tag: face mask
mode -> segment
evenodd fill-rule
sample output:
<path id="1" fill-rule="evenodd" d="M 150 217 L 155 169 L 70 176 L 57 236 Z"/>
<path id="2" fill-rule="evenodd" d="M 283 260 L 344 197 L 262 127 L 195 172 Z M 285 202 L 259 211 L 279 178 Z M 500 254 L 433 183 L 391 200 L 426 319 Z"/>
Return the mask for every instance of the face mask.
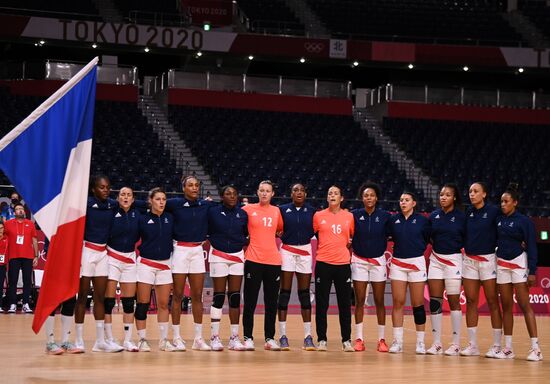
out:
<path id="1" fill-rule="evenodd" d="M 16 198 L 12 198 L 14 199 L 11 199 L 12 204 L 15 204 L 19 202 L 20 201 Z"/>

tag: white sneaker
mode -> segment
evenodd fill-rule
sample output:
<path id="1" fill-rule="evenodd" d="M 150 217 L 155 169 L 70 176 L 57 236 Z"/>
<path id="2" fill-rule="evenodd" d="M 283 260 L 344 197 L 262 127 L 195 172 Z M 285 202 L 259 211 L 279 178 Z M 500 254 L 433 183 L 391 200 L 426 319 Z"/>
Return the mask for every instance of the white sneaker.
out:
<path id="1" fill-rule="evenodd" d="M 468 345 L 460 351 L 460 355 L 463 356 L 479 356 L 480 354 L 480 352 L 478 346 L 474 344 L 470 343 Z"/>
<path id="2" fill-rule="evenodd" d="M 432 355 L 439 355 L 443 354 L 443 349 L 442 345 L 438 343 L 434 343 L 426 352 L 427 354 Z"/>
<path id="3" fill-rule="evenodd" d="M 22 312 L 26 313 L 27 314 L 32 314 L 33 312 L 33 311 L 30 307 L 28 303 L 24 303 L 26 304 L 23 304 L 22 308 Z"/>
<path id="4" fill-rule="evenodd" d="M 129 352 L 139 352 L 139 349 L 137 345 L 130 340 L 131 341 L 125 341 L 123 344 L 124 349 Z"/>
<path id="5" fill-rule="evenodd" d="M 326 340 L 322 340 L 318 342 L 317 350 L 322 352 L 326 352 L 328 349 L 327 341 Z"/>
<path id="6" fill-rule="evenodd" d="M 254 343 L 253 339 L 245 337 L 244 340 L 244 346 L 246 351 L 254 351 L 255 349 Z"/>
<path id="7" fill-rule="evenodd" d="M 106 340 L 106 342 L 110 349 L 114 352 L 119 352 L 124 350 L 124 347 L 119 344 L 118 343 L 117 341 L 113 339 L 114 340 Z"/>
<path id="8" fill-rule="evenodd" d="M 402 343 L 397 341 L 398 340 L 394 340 L 391 345 L 389 349 L 389 353 L 402 353 L 403 351 L 403 345 Z"/>
<path id="9" fill-rule="evenodd" d="M 497 358 L 497 355 L 500 354 L 502 348 L 498 345 L 494 345 L 489 348 L 485 355 L 486 358 Z"/>
<path id="10" fill-rule="evenodd" d="M 420 341 L 417 341 L 416 346 L 416 354 L 425 355 L 426 353 L 425 343 Z"/>
<path id="11" fill-rule="evenodd" d="M 172 343 L 176 349 L 176 351 L 186 351 L 186 344 L 184 340 L 180 337 L 176 337 L 178 338 L 173 339 Z"/>
<path id="12" fill-rule="evenodd" d="M 228 348 L 229 350 L 238 351 L 246 351 L 247 349 L 245 345 L 241 342 L 238 335 L 234 335 L 232 336 L 231 336 L 229 341 Z"/>
<path id="13" fill-rule="evenodd" d="M 137 345 L 140 352 L 151 352 L 151 348 L 149 343 L 146 339 L 142 338 L 143 339 L 140 339 Z"/>
<path id="14" fill-rule="evenodd" d="M 85 351 L 85 345 L 83 341 L 84 340 L 75 340 L 74 347 L 79 350 L 83 352 L 80 353 L 84 353 Z"/>
<path id="15" fill-rule="evenodd" d="M 211 337 L 211 347 L 212 351 L 223 351 L 224 349 L 224 347 L 219 337 L 219 335 L 215 335 Z"/>
<path id="16" fill-rule="evenodd" d="M 540 348 L 535 348 L 529 350 L 527 358 L 527 361 L 541 361 L 543 360 L 543 356 L 541 351 Z"/>
<path id="17" fill-rule="evenodd" d="M 92 352 L 97 352 L 114 353 L 122 351 L 124 349 L 120 346 L 116 347 L 114 345 L 112 346 L 108 343 L 105 341 L 96 341 L 92 349 Z"/>
<path id="18" fill-rule="evenodd" d="M 346 352 L 355 352 L 355 350 L 353 346 L 352 345 L 350 340 L 343 342 L 343 351 Z"/>
<path id="19" fill-rule="evenodd" d="M 16 309 L 17 309 L 15 304 L 11 304 L 7 312 L 8 313 L 16 313 Z"/>
<path id="20" fill-rule="evenodd" d="M 500 352 L 495 355 L 495 358 L 500 359 L 513 359 L 515 358 L 515 354 L 511 348 L 505 348 L 507 347 L 500 349 Z"/>
<path id="21" fill-rule="evenodd" d="M 0 313 L 3 313 L 4 311 L 2 307 L 0 305 Z"/>
<path id="22" fill-rule="evenodd" d="M 176 351 L 176 349 L 172 343 L 166 339 L 163 339 L 159 340 L 159 350 L 162 351 L 168 352 L 172 352 Z"/>
<path id="23" fill-rule="evenodd" d="M 267 339 L 264 345 L 264 349 L 267 350 L 276 351 L 280 351 L 281 349 L 278 343 L 273 339 Z"/>
<path id="24" fill-rule="evenodd" d="M 211 351 L 211 347 L 205 342 L 203 338 L 197 338 L 196 340 L 195 338 L 192 346 L 193 351 L 194 350 L 207 351 Z"/>
<path id="25" fill-rule="evenodd" d="M 445 355 L 450 356 L 459 356 L 460 352 L 460 346 L 456 344 L 451 344 L 448 349 L 444 352 Z"/>

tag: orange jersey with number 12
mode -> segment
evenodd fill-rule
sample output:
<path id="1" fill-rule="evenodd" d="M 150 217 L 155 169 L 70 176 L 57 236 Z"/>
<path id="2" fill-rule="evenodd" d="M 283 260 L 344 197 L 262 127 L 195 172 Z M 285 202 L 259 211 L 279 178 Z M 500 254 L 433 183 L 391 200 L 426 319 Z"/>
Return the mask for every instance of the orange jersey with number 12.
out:
<path id="1" fill-rule="evenodd" d="M 272 205 L 262 206 L 259 204 L 249 204 L 241 208 L 247 212 L 248 218 L 248 230 L 250 237 L 250 243 L 245 252 L 245 258 L 253 262 L 272 265 L 281 265 L 281 257 L 278 251 L 276 241 L 276 232 L 283 231 L 283 220 L 279 208 Z"/>

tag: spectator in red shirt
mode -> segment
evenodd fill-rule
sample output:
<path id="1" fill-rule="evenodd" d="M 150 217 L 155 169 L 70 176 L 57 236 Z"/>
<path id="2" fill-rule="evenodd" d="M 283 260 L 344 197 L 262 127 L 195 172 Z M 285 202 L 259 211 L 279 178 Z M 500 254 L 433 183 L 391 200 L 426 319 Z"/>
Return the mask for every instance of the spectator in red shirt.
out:
<path id="1" fill-rule="evenodd" d="M 8 248 L 8 244 L 7 237 L 3 235 L 5 230 L 3 222 L 0 219 L 0 313 L 4 312 L 3 311 L 2 304 L 4 283 L 6 275 L 7 253 Z"/>
<path id="2" fill-rule="evenodd" d="M 7 313 L 15 313 L 17 300 L 16 293 L 18 279 L 20 270 L 22 271 L 23 281 L 23 312 L 28 313 L 33 313 L 28 303 L 31 292 L 32 284 L 32 276 L 33 266 L 37 265 L 39 254 L 36 229 L 33 222 L 25 218 L 25 210 L 22 204 L 18 203 L 14 205 L 15 218 L 5 222 L 5 230 L 8 237 L 8 258 L 9 262 L 8 275 L 8 298 L 10 306 Z"/>

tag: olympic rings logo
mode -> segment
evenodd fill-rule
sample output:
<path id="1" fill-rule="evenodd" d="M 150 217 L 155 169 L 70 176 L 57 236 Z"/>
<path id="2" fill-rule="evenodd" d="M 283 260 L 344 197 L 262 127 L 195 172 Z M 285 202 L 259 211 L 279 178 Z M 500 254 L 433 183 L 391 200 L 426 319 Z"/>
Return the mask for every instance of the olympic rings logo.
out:
<path id="1" fill-rule="evenodd" d="M 324 44 L 320 42 L 307 42 L 305 44 L 304 42 L 304 47 L 308 53 L 318 53 L 322 52 L 324 48 Z"/>
<path id="2" fill-rule="evenodd" d="M 541 279 L 540 284 L 542 288 L 546 289 L 550 288 L 550 278 L 546 277 L 545 277 Z"/>

